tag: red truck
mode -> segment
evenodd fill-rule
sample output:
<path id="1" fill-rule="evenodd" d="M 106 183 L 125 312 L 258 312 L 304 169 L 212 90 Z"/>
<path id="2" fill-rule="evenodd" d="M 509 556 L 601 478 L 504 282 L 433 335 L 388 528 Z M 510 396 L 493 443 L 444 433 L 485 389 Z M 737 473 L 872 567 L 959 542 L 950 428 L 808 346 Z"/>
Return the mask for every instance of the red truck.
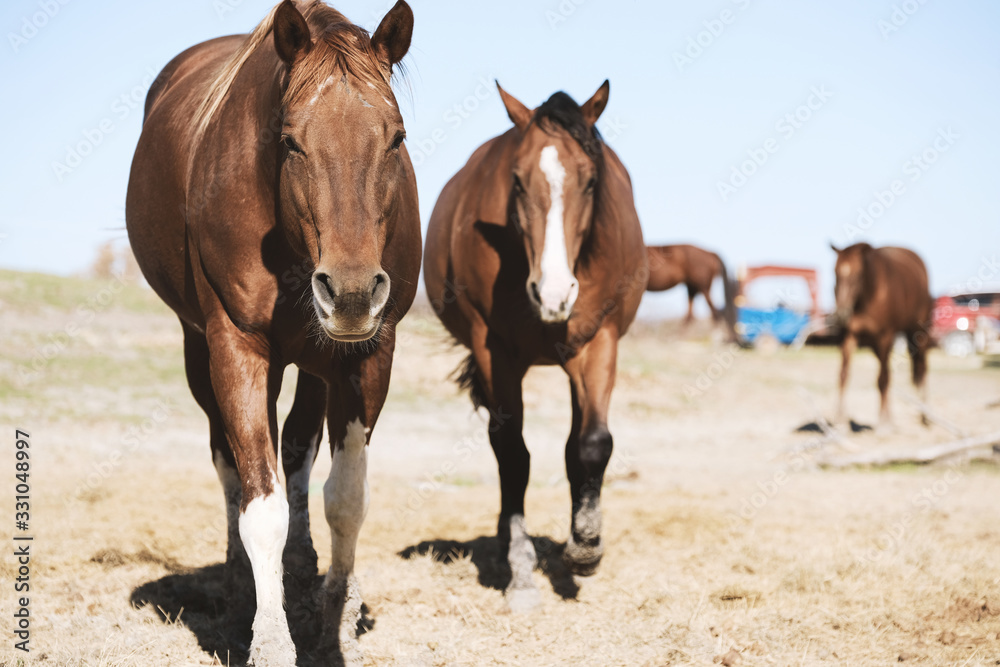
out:
<path id="1" fill-rule="evenodd" d="M 980 293 L 966 293 L 939 297 L 935 303 L 932 318 L 932 335 L 942 349 L 950 355 L 963 356 L 982 352 L 1000 336 L 1000 292 L 982 292 Z"/>

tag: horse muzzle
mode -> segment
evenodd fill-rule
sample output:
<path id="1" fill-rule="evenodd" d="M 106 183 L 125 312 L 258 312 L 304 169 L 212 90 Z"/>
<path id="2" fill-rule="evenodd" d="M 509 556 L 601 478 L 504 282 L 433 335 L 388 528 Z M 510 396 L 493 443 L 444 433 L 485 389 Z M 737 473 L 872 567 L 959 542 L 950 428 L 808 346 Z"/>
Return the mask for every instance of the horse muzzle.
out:
<path id="1" fill-rule="evenodd" d="M 369 273 L 369 277 L 359 280 L 338 280 L 328 273 L 317 270 L 312 276 L 313 304 L 320 326 L 331 339 L 344 342 L 358 342 L 370 339 L 380 328 L 389 295 L 389 277 L 380 269 Z"/>
<path id="2" fill-rule="evenodd" d="M 566 322 L 570 316 L 579 293 L 579 282 L 574 278 L 570 278 L 556 285 L 556 281 L 543 279 L 540 283 L 530 280 L 527 285 L 527 291 L 529 298 L 539 317 L 544 323 L 555 324 Z"/>

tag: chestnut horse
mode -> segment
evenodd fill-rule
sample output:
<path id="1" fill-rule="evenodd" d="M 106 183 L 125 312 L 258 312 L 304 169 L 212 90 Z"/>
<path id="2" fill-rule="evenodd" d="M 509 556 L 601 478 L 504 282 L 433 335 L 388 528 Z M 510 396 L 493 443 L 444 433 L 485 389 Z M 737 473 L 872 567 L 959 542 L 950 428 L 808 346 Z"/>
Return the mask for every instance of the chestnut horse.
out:
<path id="1" fill-rule="evenodd" d="M 836 310 L 833 318 L 844 328 L 838 406 L 838 420 L 845 419 L 844 397 L 851 355 L 858 345 L 871 347 L 880 362 L 878 386 L 881 395 L 880 424 L 884 426 L 890 423 L 888 396 L 890 355 L 898 333 L 905 334 L 912 365 L 912 379 L 923 400 L 926 394 L 927 351 L 932 344 L 929 332 L 933 303 L 929 292 L 927 271 L 922 260 L 911 250 L 895 247 L 875 248 L 866 243 L 859 243 L 840 250 L 830 245 L 837 254 L 836 268 Z"/>
<path id="2" fill-rule="evenodd" d="M 571 528 L 562 559 L 578 575 L 594 574 L 602 557 L 600 497 L 604 472 L 613 449 L 606 419 L 615 376 L 618 341 L 632 323 L 648 278 L 647 260 L 628 173 L 615 153 L 604 144 L 594 126 L 609 99 L 608 81 L 582 107 L 559 91 L 533 112 L 497 85 L 514 128 L 482 145 L 444 188 L 431 215 L 427 233 L 424 272 L 427 293 L 446 329 L 471 352 L 458 379 L 476 405 L 489 408 L 489 436 L 498 464 L 502 494 L 497 536 L 512 571 L 506 597 L 512 609 L 531 608 L 540 596 L 531 576 L 537 557 L 524 521 L 524 498 L 529 476 L 529 454 L 522 435 L 523 417 L 522 380 L 530 365 L 560 364 L 569 377 L 573 416 L 565 457 L 572 501 Z"/>
<path id="3" fill-rule="evenodd" d="M 729 280 L 726 266 L 718 254 L 690 244 L 648 246 L 649 276 L 647 291 L 655 292 L 669 290 L 681 284 L 686 286 L 688 294 L 688 310 L 684 321 L 687 326 L 693 321 L 693 305 L 695 297 L 699 294 L 703 295 L 715 321 L 724 320 L 731 333 L 735 324 L 735 313 L 733 299 L 733 286 Z M 715 308 L 710 293 L 713 282 L 718 277 L 722 278 L 725 302 L 723 311 Z"/>
<path id="4" fill-rule="evenodd" d="M 317 602 L 323 621 L 320 648 L 326 659 L 360 663 L 356 634 L 361 602 L 353 572 L 356 541 L 367 509 L 367 444 L 387 393 L 397 323 L 413 301 L 421 256 L 416 180 L 405 148 L 403 123 L 390 84 L 393 66 L 404 57 L 411 41 L 413 14 L 402 0 L 389 11 L 372 36 L 317 0 L 297 4 L 284 0 L 249 35 L 218 38 L 189 48 L 168 64 L 147 96 L 144 124 L 132 165 L 126 205 L 127 229 L 136 258 L 149 284 L 178 315 L 183 330 L 186 371 L 190 390 L 209 418 L 212 457 L 224 490 L 228 523 L 227 576 L 229 609 L 255 608 L 239 594 L 255 590 L 256 604 L 249 658 L 253 665 L 293 665 L 297 658 L 283 604 L 283 562 L 290 582 L 305 582 L 289 599 L 288 617 L 301 616 L 316 569 L 307 506 L 309 477 L 326 419 L 334 464 L 324 488 L 326 517 L 332 532 L 332 561 Z M 281 434 L 281 460 L 287 487 L 287 501 L 278 478 L 276 399 L 286 365 L 299 366 L 294 402 Z"/>

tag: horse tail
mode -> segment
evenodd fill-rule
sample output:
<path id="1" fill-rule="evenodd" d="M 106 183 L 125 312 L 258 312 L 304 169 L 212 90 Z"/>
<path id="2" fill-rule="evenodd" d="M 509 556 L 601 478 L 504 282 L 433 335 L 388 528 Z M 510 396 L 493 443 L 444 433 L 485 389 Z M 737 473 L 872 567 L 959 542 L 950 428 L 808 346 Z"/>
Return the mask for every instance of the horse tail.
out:
<path id="1" fill-rule="evenodd" d="M 736 287 L 735 283 L 729 279 L 727 268 L 725 263 L 718 254 L 714 254 L 719 263 L 720 275 L 723 282 L 724 292 L 724 319 L 730 342 L 735 342 L 737 339 L 735 328 L 737 316 L 735 303 L 736 291 Z"/>
<path id="2" fill-rule="evenodd" d="M 456 370 L 453 375 L 456 382 L 461 389 L 469 391 L 470 397 L 473 404 L 476 409 L 487 405 L 487 397 L 478 365 L 475 360 L 474 356 L 471 352 L 463 361 Z"/>

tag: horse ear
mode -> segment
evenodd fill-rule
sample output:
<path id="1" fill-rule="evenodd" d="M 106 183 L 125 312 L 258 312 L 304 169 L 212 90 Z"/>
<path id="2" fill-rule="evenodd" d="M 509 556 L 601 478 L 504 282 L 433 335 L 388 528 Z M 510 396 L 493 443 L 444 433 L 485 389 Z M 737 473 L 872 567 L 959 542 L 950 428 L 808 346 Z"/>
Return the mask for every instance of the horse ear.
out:
<path id="1" fill-rule="evenodd" d="M 501 87 L 498 81 L 495 81 L 498 90 L 509 117 L 512 122 L 523 132 L 531 121 L 532 113 L 525 105 L 508 93 Z"/>
<path id="2" fill-rule="evenodd" d="M 412 37 L 414 17 L 411 8 L 404 0 L 398 0 L 389 12 L 385 15 L 371 38 L 371 45 L 382 64 L 385 68 L 391 71 L 391 67 L 401 61 L 409 49 Z"/>
<path id="3" fill-rule="evenodd" d="M 584 118 L 589 125 L 595 124 L 607 105 L 609 96 L 610 86 L 609 80 L 605 80 L 599 89 L 594 94 L 581 108 Z"/>
<path id="4" fill-rule="evenodd" d="M 839 249 L 831 242 L 830 244 L 830 248 L 839 256 L 842 251 Z"/>
<path id="5" fill-rule="evenodd" d="M 312 46 L 308 24 L 300 12 L 290 0 L 284 0 L 277 8 L 273 21 L 273 28 L 275 47 L 279 56 L 287 65 L 291 66 L 299 56 L 309 52 Z"/>

